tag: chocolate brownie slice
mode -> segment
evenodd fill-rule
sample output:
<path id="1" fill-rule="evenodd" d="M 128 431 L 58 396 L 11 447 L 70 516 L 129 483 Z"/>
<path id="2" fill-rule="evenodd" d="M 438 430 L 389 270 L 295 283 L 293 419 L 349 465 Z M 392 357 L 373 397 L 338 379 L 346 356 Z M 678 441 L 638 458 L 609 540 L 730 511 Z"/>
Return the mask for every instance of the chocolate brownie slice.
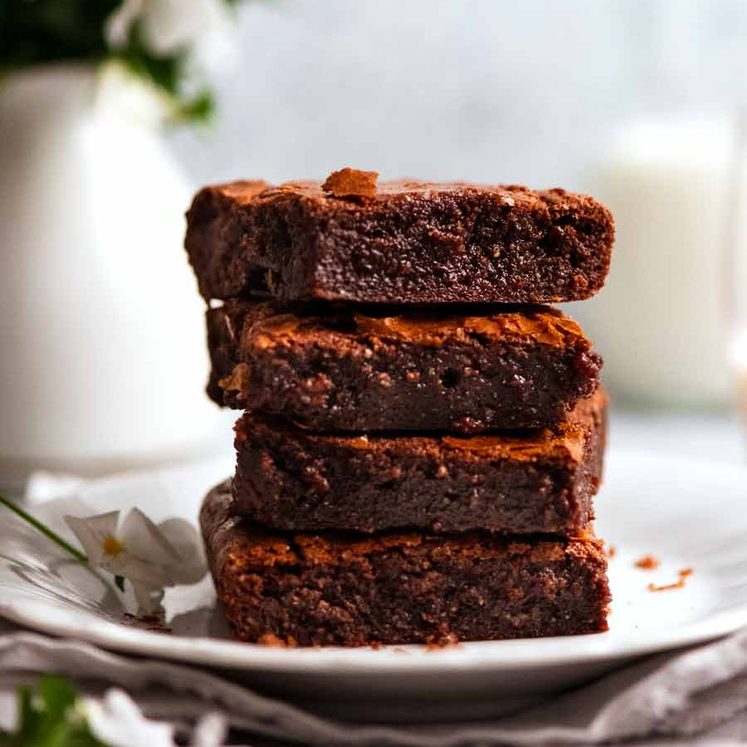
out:
<path id="1" fill-rule="evenodd" d="M 613 218 L 607 209 L 592 198 L 558 189 L 537 192 L 520 186 L 482 186 L 458 183 L 387 182 L 375 186 L 375 175 L 355 181 L 360 172 L 349 171 L 348 178 L 319 182 L 296 182 L 275 186 L 253 180 L 206 187 L 197 194 L 187 214 L 186 248 L 203 296 L 208 300 L 244 297 L 256 290 L 270 290 L 284 301 L 318 299 L 381 303 L 443 303 L 452 302 L 541 303 L 589 298 L 602 287 L 608 270 L 614 233 Z"/>
<path id="2" fill-rule="evenodd" d="M 581 402 L 557 428 L 514 434 L 494 434 L 469 437 L 449 436 L 342 436 L 320 435 L 289 427 L 248 411 L 236 424 L 237 467 L 234 488 L 237 508 L 258 522 L 281 529 L 309 531 L 333 529 L 368 532 L 407 527 L 444 532 L 462 532 L 476 529 L 508 534 L 566 534 L 580 531 L 593 517 L 592 499 L 600 484 L 606 428 L 606 397 L 602 391 Z"/>
<path id="3" fill-rule="evenodd" d="M 589 396 L 597 387 L 602 362 L 577 324 L 558 311 L 544 307 L 478 316 L 458 316 L 435 312 L 390 316 L 345 312 L 304 315 L 286 313 L 271 303 L 228 302 L 207 312 L 209 346 L 213 365 L 207 393 L 220 404 L 278 415 L 301 426 L 323 432 L 397 430 L 457 431 L 471 434 L 490 429 L 540 428 L 562 420 L 579 399 Z"/>
<path id="4" fill-rule="evenodd" d="M 573 538 L 500 539 L 484 534 L 440 536 L 417 533 L 375 535 L 369 538 L 337 534 L 297 534 L 265 529 L 240 515 L 232 500 L 229 482 L 212 490 L 202 508 L 201 523 L 217 594 L 235 636 L 243 641 L 296 645 L 358 645 L 422 643 L 568 635 L 606 631 L 606 614 L 610 597 L 606 576 L 606 559 L 600 542 L 587 532 Z"/>

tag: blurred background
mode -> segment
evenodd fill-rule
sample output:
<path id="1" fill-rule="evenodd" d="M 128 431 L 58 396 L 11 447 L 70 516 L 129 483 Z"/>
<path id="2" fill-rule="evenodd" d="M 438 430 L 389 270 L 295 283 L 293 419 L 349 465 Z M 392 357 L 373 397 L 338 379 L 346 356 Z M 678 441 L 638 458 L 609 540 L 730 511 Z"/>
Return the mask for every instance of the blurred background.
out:
<path id="1" fill-rule="evenodd" d="M 42 104 L 62 89 L 59 82 L 0 100 L 0 167 L 19 176 L 0 185 L 6 288 L 0 298 L 4 437 L 0 437 L 0 464 L 43 458 L 52 465 L 112 466 L 158 453 L 162 459 L 199 451 L 208 431 L 225 433 L 227 422 L 199 401 L 204 365 L 199 301 L 178 244 L 189 193 L 201 184 L 240 177 L 280 180 L 323 176 L 344 165 L 380 171 L 382 176 L 555 186 L 591 193 L 611 206 L 619 226 L 609 286 L 594 300 L 569 306 L 568 311 L 583 324 L 606 359 L 606 380 L 636 441 L 650 416 L 659 418 L 661 441 L 675 437 L 686 417 L 693 446 L 716 432 L 734 435 L 741 366 L 747 367 L 744 300 L 747 295 L 743 112 L 747 106 L 747 4 L 742 0 L 449 0 L 252 0 L 232 4 L 233 17 L 213 42 L 205 79 L 214 93 L 215 110 L 209 125 L 157 125 L 148 139 L 111 115 L 112 97 L 106 98 L 107 124 L 85 143 L 55 145 L 66 120 L 73 133 L 82 121 L 77 112 L 60 119 L 71 98 L 56 106 L 54 134 L 37 123 Z M 50 258 L 51 248 L 73 212 L 102 227 L 97 234 Z M 61 422 L 80 424 L 68 452 L 57 447 L 65 427 L 49 427 L 54 411 L 63 411 Z M 30 245 L 48 270 L 43 278 L 29 269 L 31 249 L 12 259 L 13 246 Z M 61 308 L 78 308 L 70 323 L 79 331 L 63 346 Z M 142 127 L 144 109 L 130 91 L 112 109 L 136 110 Z M 107 288 L 81 300 L 81 286 L 90 290 L 105 275 Z M 76 269 L 68 292 L 61 289 L 73 256 Z M 44 369 L 54 359 L 55 383 L 50 389 Z M 49 331 L 44 341 L 30 344 L 42 325 Z M 31 410 L 46 414 L 31 428 Z M 80 160 L 94 164 L 81 175 Z M 48 236 L 57 215 L 57 237 Z M 56 300 L 42 311 L 50 292 Z"/>
<path id="2" fill-rule="evenodd" d="M 374 0 L 351 3 L 344 0 L 269 0 L 240 6 L 235 42 L 237 66 L 216 77 L 219 116 L 209 135 L 183 129 L 169 140 L 196 183 L 255 173 L 274 180 L 323 175 L 343 163 L 367 164 L 389 177 L 412 174 L 429 179 L 462 179 L 589 187 L 589 168 L 606 152 L 612 130 L 630 117 L 700 113 L 731 114 L 747 95 L 747 6 L 740 0 L 532 0 L 516 3 L 494 0 Z"/>

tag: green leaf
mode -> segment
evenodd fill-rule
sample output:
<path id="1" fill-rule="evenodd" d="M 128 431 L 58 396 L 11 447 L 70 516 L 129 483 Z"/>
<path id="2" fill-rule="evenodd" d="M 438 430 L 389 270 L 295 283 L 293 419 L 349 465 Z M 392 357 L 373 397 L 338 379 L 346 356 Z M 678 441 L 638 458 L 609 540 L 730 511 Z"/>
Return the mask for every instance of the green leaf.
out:
<path id="1" fill-rule="evenodd" d="M 70 682 L 63 678 L 53 675 L 45 675 L 41 680 L 39 686 L 39 695 L 48 716 L 51 720 L 58 720 L 63 718 L 65 714 L 75 703 L 77 699 L 77 692 Z"/>
<path id="2" fill-rule="evenodd" d="M 133 72 L 148 79 L 156 86 L 173 95 L 177 93 L 179 79 L 180 55 L 166 55 L 157 57 L 150 53 L 145 44 L 141 21 L 137 21 L 131 26 L 127 47 L 119 53 L 121 58 Z"/>
<path id="3" fill-rule="evenodd" d="M 209 91 L 205 90 L 192 99 L 183 103 L 178 110 L 178 119 L 185 121 L 191 121 L 205 123 L 210 122 L 215 110 L 215 103 L 212 95 Z"/>
<path id="4" fill-rule="evenodd" d="M 13 68 L 42 63 L 62 61 L 88 61 L 104 59 L 108 53 L 104 32 L 106 19 L 121 4 L 121 0 L 21 0 L 1 0 L 0 5 L 0 67 Z"/>
<path id="5" fill-rule="evenodd" d="M 77 706 L 79 694 L 69 681 L 56 675 L 47 675 L 41 679 L 35 691 L 29 687 L 21 687 L 18 692 L 18 723 L 14 732 L 0 732 L 0 747 L 108 747 L 94 736 Z"/>
<path id="6" fill-rule="evenodd" d="M 141 22 L 134 22 L 131 28 L 127 46 L 118 53 L 118 59 L 136 76 L 146 80 L 167 97 L 172 108 L 172 119 L 177 122 L 185 122 L 189 121 L 204 122 L 208 121 L 213 113 L 214 107 L 212 96 L 207 89 L 200 91 L 195 95 L 191 95 L 184 90 L 188 76 L 186 71 L 189 60 L 189 49 L 181 50 L 175 54 L 158 56 L 151 53 L 146 47 Z"/>

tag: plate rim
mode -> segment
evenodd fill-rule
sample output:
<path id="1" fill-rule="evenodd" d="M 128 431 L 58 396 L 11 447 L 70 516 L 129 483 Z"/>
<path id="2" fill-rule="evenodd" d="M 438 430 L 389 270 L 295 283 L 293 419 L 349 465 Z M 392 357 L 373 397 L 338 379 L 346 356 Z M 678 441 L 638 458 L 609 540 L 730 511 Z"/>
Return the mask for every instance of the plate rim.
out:
<path id="1" fill-rule="evenodd" d="M 77 627 L 73 622 L 47 621 L 33 614 L 33 608 L 45 606 L 30 599 L 30 611 L 25 613 L 4 602 L 0 602 L 0 615 L 11 621 L 40 632 L 81 641 L 122 653 L 151 656 L 186 663 L 207 665 L 238 671 L 264 671 L 278 673 L 348 674 L 359 673 L 363 665 L 367 675 L 415 674 L 443 670 L 481 670 L 499 667 L 514 670 L 534 669 L 538 666 L 551 667 L 635 658 L 716 639 L 747 625 L 747 608 L 722 612 L 708 619 L 669 631 L 658 631 L 639 641 L 627 637 L 609 638 L 607 633 L 526 639 L 469 642 L 437 649 L 421 645 L 400 645 L 377 648 L 313 647 L 283 648 L 198 636 L 175 636 L 129 627 L 106 620 L 97 621 L 97 629 Z"/>

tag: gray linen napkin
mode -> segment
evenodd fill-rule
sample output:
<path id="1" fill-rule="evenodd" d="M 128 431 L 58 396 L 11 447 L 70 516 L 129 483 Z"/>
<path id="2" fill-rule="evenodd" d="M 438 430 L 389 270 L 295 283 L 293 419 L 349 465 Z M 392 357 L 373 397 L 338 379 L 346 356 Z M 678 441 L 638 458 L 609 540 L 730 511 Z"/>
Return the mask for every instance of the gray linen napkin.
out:
<path id="1" fill-rule="evenodd" d="M 658 655 L 609 675 L 593 683 L 522 712 L 490 722 L 429 725 L 391 726 L 342 723 L 316 716 L 293 705 L 266 697 L 208 672 L 178 664 L 125 657 L 76 641 L 55 639 L 7 627 L 0 634 L 0 690 L 14 684 L 22 677 L 50 671 L 64 674 L 83 684 L 88 692 L 98 695 L 115 686 L 129 693 L 148 716 L 177 723 L 186 729 L 210 712 L 219 712 L 236 732 L 310 745 L 433 747 L 554 744 L 591 745 L 610 742 L 688 744 L 738 744 L 747 742 L 747 630 L 716 642 L 682 651 Z"/>

